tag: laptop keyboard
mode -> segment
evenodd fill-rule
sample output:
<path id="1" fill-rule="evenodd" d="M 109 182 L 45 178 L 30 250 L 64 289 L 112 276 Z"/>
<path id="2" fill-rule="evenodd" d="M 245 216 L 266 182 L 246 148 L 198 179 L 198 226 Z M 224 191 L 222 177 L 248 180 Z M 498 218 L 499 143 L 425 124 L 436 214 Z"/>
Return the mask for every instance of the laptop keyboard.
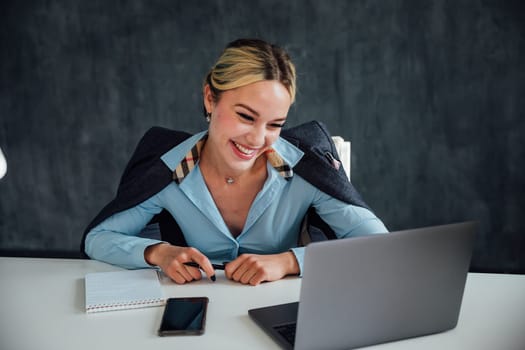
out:
<path id="1" fill-rule="evenodd" d="M 292 345 L 294 345 L 295 339 L 296 327 L 296 323 L 289 323 L 291 324 L 287 324 L 276 326 L 274 328 L 280 335 L 284 337 L 284 339 Z"/>

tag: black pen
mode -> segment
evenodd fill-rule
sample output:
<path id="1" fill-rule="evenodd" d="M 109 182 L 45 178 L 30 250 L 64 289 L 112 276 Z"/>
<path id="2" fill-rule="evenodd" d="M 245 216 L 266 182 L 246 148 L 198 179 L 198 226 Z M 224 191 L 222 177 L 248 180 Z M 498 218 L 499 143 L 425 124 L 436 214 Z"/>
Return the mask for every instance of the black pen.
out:
<path id="1" fill-rule="evenodd" d="M 190 262 L 184 262 L 183 264 L 187 266 L 194 267 L 198 268 L 202 270 L 201 266 L 197 263 L 192 261 Z M 227 263 L 219 264 L 213 264 L 212 262 L 212 267 L 217 270 L 224 270 L 225 268 L 225 264 Z"/>

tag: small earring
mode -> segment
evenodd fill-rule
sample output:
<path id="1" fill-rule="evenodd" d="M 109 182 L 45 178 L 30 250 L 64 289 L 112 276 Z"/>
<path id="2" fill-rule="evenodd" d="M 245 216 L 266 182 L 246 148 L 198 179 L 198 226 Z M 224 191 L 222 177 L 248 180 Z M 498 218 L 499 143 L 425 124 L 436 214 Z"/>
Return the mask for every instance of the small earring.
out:
<path id="1" fill-rule="evenodd" d="M 211 114 L 212 113 L 208 112 L 206 114 L 206 120 L 209 124 L 211 120 Z"/>

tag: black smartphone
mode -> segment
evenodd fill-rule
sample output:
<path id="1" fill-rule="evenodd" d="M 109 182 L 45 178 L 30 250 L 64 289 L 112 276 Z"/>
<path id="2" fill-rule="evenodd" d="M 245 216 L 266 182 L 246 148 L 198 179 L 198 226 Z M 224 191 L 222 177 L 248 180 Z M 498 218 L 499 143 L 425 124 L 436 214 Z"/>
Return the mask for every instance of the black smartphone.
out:
<path id="1" fill-rule="evenodd" d="M 179 298 L 171 298 L 167 299 L 160 327 L 158 331 L 159 336 L 178 335 L 200 335 L 204 333 L 206 317 L 207 307 L 209 299 L 206 297 L 181 297 Z"/>

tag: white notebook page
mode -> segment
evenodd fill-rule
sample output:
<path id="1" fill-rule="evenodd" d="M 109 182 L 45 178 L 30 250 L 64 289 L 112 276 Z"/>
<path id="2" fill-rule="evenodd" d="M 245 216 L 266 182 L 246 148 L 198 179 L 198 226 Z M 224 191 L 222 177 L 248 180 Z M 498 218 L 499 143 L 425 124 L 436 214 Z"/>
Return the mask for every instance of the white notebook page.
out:
<path id="1" fill-rule="evenodd" d="M 139 270 L 128 270 L 108 272 L 88 273 L 85 277 L 85 287 L 86 313 L 136 308 L 164 305 L 164 301 L 158 276 L 157 271 L 152 269 L 143 269 Z"/>

